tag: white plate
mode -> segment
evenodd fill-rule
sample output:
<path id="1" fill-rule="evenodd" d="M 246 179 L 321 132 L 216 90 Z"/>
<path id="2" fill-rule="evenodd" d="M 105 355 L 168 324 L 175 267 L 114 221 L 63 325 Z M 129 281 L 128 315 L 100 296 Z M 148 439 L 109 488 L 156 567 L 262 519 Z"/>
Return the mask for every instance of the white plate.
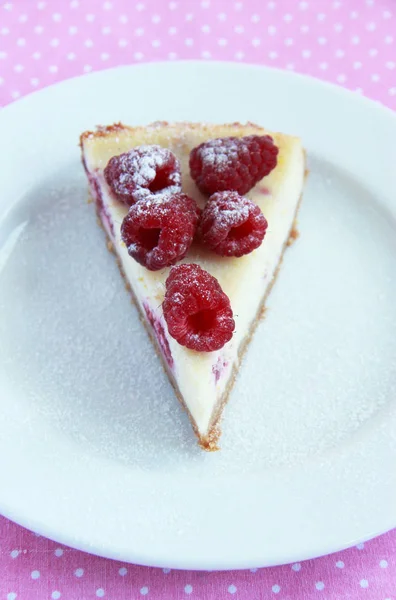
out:
<path id="1" fill-rule="evenodd" d="M 396 526 L 396 238 L 395 155 L 396 119 L 391 112 L 360 97 L 312 79 L 272 70 L 229 64 L 175 63 L 115 69 L 64 82 L 23 99 L 0 112 L 0 511 L 16 521 L 61 542 L 101 555 L 156 566 L 209 569 L 255 567 L 304 559 L 340 549 Z M 308 150 L 310 173 L 300 216 L 301 238 L 286 255 L 281 274 L 268 303 L 270 309 L 254 338 L 225 413 L 221 453 L 201 453 L 125 292 L 112 256 L 106 251 L 102 232 L 97 228 L 93 207 L 85 203 L 87 192 L 77 144 L 80 131 L 119 120 L 132 124 L 144 124 L 158 119 L 224 122 L 250 120 L 281 131 L 301 135 Z"/>

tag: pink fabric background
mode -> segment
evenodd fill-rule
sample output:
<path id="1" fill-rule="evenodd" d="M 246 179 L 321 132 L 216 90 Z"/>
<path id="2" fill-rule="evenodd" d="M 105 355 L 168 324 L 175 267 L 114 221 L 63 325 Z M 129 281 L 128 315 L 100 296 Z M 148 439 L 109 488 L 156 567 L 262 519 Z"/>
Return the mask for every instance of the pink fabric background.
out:
<path id="1" fill-rule="evenodd" d="M 379 101 L 392 108 L 396 109 L 396 0 L 174 0 L 22 0 L 0 1 L 0 105 L 4 105 L 32 91 L 69 77 L 117 65 L 145 61 L 195 58 L 246 61 L 299 71 L 342 85 Z M 203 598 L 238 598 L 242 599 L 277 598 L 298 600 L 326 598 L 364 598 L 376 600 L 396 599 L 396 532 L 391 532 L 359 547 L 304 563 L 254 571 L 210 573 L 181 572 L 133 566 L 91 556 L 56 544 L 23 529 L 0 517 L 0 600 L 72 600 L 104 597 L 119 600 L 147 597 L 152 599 Z"/>

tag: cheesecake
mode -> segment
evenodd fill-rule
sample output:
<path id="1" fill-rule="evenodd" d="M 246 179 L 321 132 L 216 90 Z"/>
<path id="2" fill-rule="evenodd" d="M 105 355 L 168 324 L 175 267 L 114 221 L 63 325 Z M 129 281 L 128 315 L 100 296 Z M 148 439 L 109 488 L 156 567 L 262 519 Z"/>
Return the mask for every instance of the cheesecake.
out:
<path id="1" fill-rule="evenodd" d="M 279 133 L 272 133 L 252 123 L 244 125 L 237 123 L 218 125 L 195 123 L 174 123 L 158 122 L 147 126 L 130 127 L 119 123 L 83 133 L 80 138 L 83 164 L 98 217 L 108 239 L 108 247 L 114 251 L 120 269 L 144 324 L 155 346 L 178 398 L 186 410 L 201 447 L 207 450 L 218 450 L 221 431 L 220 420 L 253 333 L 263 313 L 265 302 L 279 269 L 285 249 L 297 235 L 295 224 L 303 189 L 305 172 L 305 153 L 299 138 Z M 243 206 L 241 213 L 254 205 L 262 228 L 260 238 L 254 246 L 238 253 L 235 249 L 242 235 L 241 227 L 233 245 L 217 244 L 209 228 L 222 206 L 218 196 L 227 196 L 227 180 L 218 193 L 213 177 L 200 178 L 193 170 L 192 156 L 204 157 L 204 166 L 211 168 L 214 163 L 213 152 L 218 140 L 234 140 L 233 145 L 246 139 L 264 139 L 271 139 L 276 149 L 276 164 L 246 192 L 247 186 L 242 185 Z M 224 319 L 226 334 L 222 342 L 212 345 L 196 345 L 177 334 L 169 316 L 172 310 L 170 295 L 187 274 L 205 274 L 202 280 L 227 299 Z M 136 245 L 127 243 L 125 238 L 126 224 L 153 207 L 157 211 L 172 195 L 192 199 L 198 209 L 191 209 L 189 204 L 183 204 L 186 217 L 185 232 L 191 226 L 197 235 L 187 243 L 178 245 L 168 264 L 158 261 L 154 264 L 145 264 L 136 251 Z M 141 157 L 150 161 L 154 151 L 164 161 L 162 149 L 166 150 L 176 166 L 165 191 L 138 186 L 139 179 L 133 171 L 133 159 L 128 164 L 119 159 L 117 164 L 130 170 L 127 174 L 138 192 L 136 197 L 125 201 L 122 186 L 112 186 L 107 175 L 115 157 Z M 118 183 L 125 181 L 125 172 L 119 173 Z"/>

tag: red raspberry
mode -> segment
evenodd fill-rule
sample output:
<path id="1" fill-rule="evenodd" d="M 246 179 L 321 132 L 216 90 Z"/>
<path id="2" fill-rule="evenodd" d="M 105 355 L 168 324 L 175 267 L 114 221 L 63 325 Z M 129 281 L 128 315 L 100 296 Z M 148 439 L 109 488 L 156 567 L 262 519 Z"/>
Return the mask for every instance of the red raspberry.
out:
<path id="1" fill-rule="evenodd" d="M 235 192 L 218 192 L 210 197 L 203 211 L 197 233 L 203 243 L 219 255 L 240 257 L 251 252 L 260 246 L 263 240 L 268 224 L 258 205 Z"/>
<path id="2" fill-rule="evenodd" d="M 132 149 L 128 152 L 111 158 L 104 170 L 104 175 L 107 183 L 117 198 L 126 204 L 131 205 L 149 195 L 166 192 L 173 193 L 181 191 L 181 174 L 179 161 L 171 151 L 157 145 L 144 145 Z"/>
<path id="3" fill-rule="evenodd" d="M 199 217 L 199 213 L 195 201 L 184 193 L 178 193 L 171 195 L 167 194 L 159 195 L 153 195 L 133 205 L 124 219 L 121 228 L 121 236 L 128 249 L 128 253 L 139 263 L 152 271 L 159 270 L 176 262 L 185 256 L 193 240 Z"/>
<path id="4" fill-rule="evenodd" d="M 233 315 L 228 296 L 224 293 L 217 279 L 195 264 L 182 264 L 172 268 L 166 282 L 166 292 L 163 307 L 164 316 L 168 326 L 169 334 L 173 337 L 182 345 L 195 351 L 208 352 L 218 350 L 224 346 L 232 337 L 235 326 Z"/>
<path id="5" fill-rule="evenodd" d="M 190 154 L 190 167 L 191 175 L 201 192 L 207 195 L 220 191 L 233 190 L 242 195 L 245 194 L 274 169 L 277 163 L 278 149 L 270 136 L 252 135 L 240 138 L 233 137 L 213 139 L 203 143 L 192 150 Z"/>

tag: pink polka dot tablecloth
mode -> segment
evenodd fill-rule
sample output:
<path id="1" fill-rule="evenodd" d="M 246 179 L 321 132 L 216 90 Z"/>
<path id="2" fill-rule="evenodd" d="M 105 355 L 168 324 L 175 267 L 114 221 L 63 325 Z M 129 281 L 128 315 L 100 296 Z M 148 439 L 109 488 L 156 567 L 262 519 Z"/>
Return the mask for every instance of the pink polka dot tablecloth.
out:
<path id="1" fill-rule="evenodd" d="M 224 60 L 264 64 L 305 73 L 336 83 L 381 102 L 391 108 L 396 109 L 396 4 L 395 0 L 137 0 L 0 0 L 0 105 L 4 105 L 32 91 L 70 77 L 113 66 L 148 61 L 181 59 Z M 236 598 L 243 599 L 280 598 L 293 600 L 363 598 L 374 600 L 396 599 L 396 532 L 391 532 L 357 547 L 323 558 L 275 568 L 233 572 L 188 572 L 134 566 L 91 556 L 40 537 L 0 517 L 0 600 L 69 600 L 103 598 L 122 600 L 146 597 L 158 600 L 183 598 L 210 599 Z"/>

